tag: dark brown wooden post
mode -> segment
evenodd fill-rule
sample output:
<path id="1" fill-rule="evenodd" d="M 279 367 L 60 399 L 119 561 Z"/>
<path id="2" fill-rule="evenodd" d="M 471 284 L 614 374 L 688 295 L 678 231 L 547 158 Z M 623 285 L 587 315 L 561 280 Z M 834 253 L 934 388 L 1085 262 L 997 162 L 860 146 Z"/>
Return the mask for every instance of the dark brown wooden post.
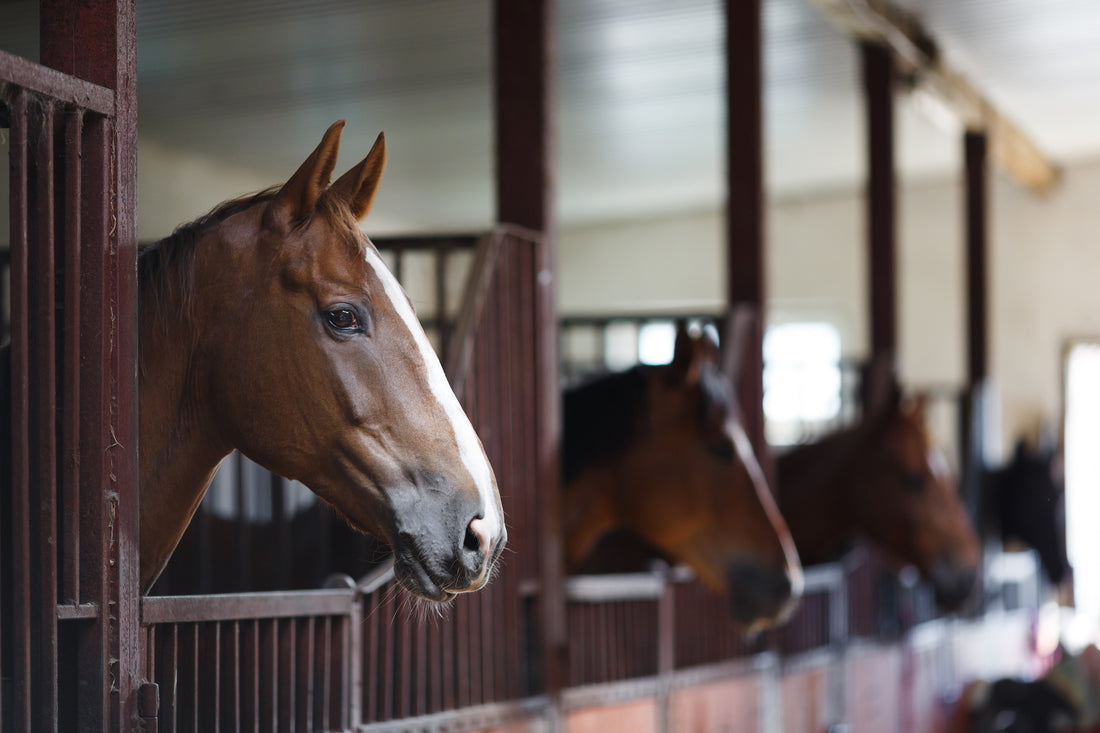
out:
<path id="1" fill-rule="evenodd" d="M 131 729 L 136 718 L 140 668 L 138 538 L 136 379 L 137 320 L 136 299 L 136 17 L 134 0 L 40 0 L 40 45 L 43 64 L 115 91 L 115 114 L 112 125 L 103 128 L 104 151 L 86 150 L 85 164 L 101 152 L 110 164 L 100 181 L 89 181 L 87 207 L 111 206 L 107 222 L 89 211 L 82 239 L 81 263 L 86 276 L 80 306 L 82 339 L 81 410 L 82 481 L 94 500 L 81 505 L 99 526 L 86 539 L 95 545 L 87 562 L 82 564 L 81 588 L 88 588 L 87 600 L 100 608 L 93 635 L 82 638 L 79 728 L 118 731 Z"/>
<path id="2" fill-rule="evenodd" d="M 763 392 L 763 357 L 762 350 L 765 298 L 764 218 L 762 107 L 762 25 L 760 0 L 725 0 L 726 22 L 727 198 L 727 288 L 728 318 L 737 309 L 746 309 L 751 315 L 750 328 L 742 364 L 738 365 L 738 391 L 745 427 L 766 475 L 772 479 L 770 455 L 764 435 Z"/>
<path id="3" fill-rule="evenodd" d="M 868 143 L 867 215 L 870 337 L 870 360 L 873 367 L 872 374 L 881 377 L 884 372 L 892 376 L 896 367 L 896 194 L 894 163 L 894 124 L 893 91 L 895 73 L 892 52 L 887 46 L 864 41 L 861 45 L 862 70 L 865 94 Z M 878 395 L 871 393 L 864 396 L 872 399 Z"/>
<path id="4" fill-rule="evenodd" d="M 982 512 L 980 488 L 986 453 L 987 416 L 989 404 L 988 369 L 987 265 L 987 211 L 988 182 L 987 137 L 983 132 L 967 131 L 964 136 L 967 293 L 966 324 L 967 358 L 967 384 L 960 415 L 963 444 L 961 489 L 968 506 L 975 516 Z"/>
<path id="5" fill-rule="evenodd" d="M 979 384 L 988 377 L 987 295 L 987 183 L 988 179 L 987 156 L 987 139 L 985 133 L 968 131 L 964 137 L 966 192 L 967 304 L 967 376 L 970 387 Z"/>
<path id="6" fill-rule="evenodd" d="M 554 219 L 551 206 L 552 188 L 550 127 L 552 103 L 552 0 L 494 0 L 494 73 L 496 198 L 498 222 L 516 224 L 544 234 L 535 283 L 539 339 L 536 363 L 538 377 L 534 386 L 538 410 L 537 481 L 536 500 L 539 512 L 540 613 L 545 688 L 553 694 L 564 686 L 566 641 L 561 535 L 558 515 L 560 419 L 558 384 L 558 354 L 555 299 L 556 247 Z"/>

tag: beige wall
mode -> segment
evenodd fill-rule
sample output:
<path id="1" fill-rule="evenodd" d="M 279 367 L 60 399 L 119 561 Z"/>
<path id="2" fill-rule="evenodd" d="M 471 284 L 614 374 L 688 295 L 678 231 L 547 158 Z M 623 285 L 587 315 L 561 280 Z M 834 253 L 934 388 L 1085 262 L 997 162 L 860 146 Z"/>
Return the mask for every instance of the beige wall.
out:
<path id="1" fill-rule="evenodd" d="M 1001 397 L 1005 443 L 1021 432 L 1033 433 L 1041 420 L 1061 421 L 1061 356 L 1065 342 L 1072 337 L 1100 335 L 1100 162 L 1069 168 L 1058 191 L 1040 199 L 995 175 L 991 206 L 991 366 Z M 561 233 L 559 300 L 564 313 L 673 309 L 716 309 L 723 303 L 724 283 L 720 212 L 708 211 L 654 221 L 565 228 Z M 899 353 L 902 377 L 911 385 L 960 385 L 965 377 L 962 190 L 957 181 L 905 185 L 899 197 Z M 773 202 L 768 208 L 768 315 L 770 322 L 823 318 L 835 322 L 841 333 L 845 356 L 858 358 L 867 352 L 866 299 L 862 196 L 857 191 Z"/>

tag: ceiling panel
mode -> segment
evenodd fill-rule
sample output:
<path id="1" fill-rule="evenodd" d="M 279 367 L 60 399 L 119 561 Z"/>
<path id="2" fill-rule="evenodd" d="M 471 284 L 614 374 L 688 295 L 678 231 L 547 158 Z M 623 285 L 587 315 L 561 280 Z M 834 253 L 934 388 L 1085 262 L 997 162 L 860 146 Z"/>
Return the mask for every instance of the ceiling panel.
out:
<path id="1" fill-rule="evenodd" d="M 150 162 L 142 168 L 143 182 L 162 177 L 194 190 L 177 200 L 163 200 L 164 184 L 139 188 L 155 192 L 157 212 L 142 211 L 142 222 L 174 221 L 193 216 L 204 194 L 217 201 L 226 192 L 196 176 L 276 182 L 288 174 L 335 118 L 349 119 L 343 147 L 347 166 L 368 149 L 378 129 L 386 129 L 390 161 L 375 218 L 380 229 L 477 228 L 492 221 L 489 0 L 235 0 L 142 0 L 138 1 L 139 131 Z M 722 200 L 723 83 L 721 4 L 712 0 L 560 0 L 557 11 L 558 102 L 554 122 L 558 208 L 563 224 L 714 206 Z M 905 4 L 928 25 L 948 57 L 1051 155 L 1065 161 L 1100 155 L 1100 1 L 1083 0 L 906 0 Z M 787 195 L 859 184 L 863 168 L 862 122 L 854 49 L 803 0 L 765 0 L 765 158 L 769 190 Z M 936 126 L 910 101 L 900 104 L 899 156 L 903 179 L 949 174 L 959 165 L 958 145 L 950 129 Z M 35 55 L 35 2 L 0 0 L 0 48 Z M 189 168 L 178 164 L 181 154 L 204 162 Z"/>

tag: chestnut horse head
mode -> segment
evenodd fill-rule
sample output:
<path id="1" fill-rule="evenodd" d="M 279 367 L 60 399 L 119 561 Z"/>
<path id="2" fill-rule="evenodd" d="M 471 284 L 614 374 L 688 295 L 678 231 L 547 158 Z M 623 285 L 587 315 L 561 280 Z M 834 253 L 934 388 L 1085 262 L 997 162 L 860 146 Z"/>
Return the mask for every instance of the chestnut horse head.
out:
<path id="1" fill-rule="evenodd" d="M 457 400 L 404 292 L 357 224 L 371 206 L 386 159 L 382 135 L 365 159 L 329 186 L 344 122 L 337 122 L 287 183 L 251 197 L 228 202 L 143 253 L 140 263 L 140 406 L 141 582 L 147 589 L 162 569 L 198 505 L 220 460 L 235 448 L 273 472 L 304 482 L 358 530 L 379 535 L 394 547 L 397 579 L 411 592 L 434 601 L 483 586 L 507 538 L 496 481 L 479 440 Z"/>
<path id="2" fill-rule="evenodd" d="M 563 435 L 564 521 L 567 566 L 577 567 L 604 534 L 617 529 L 628 530 L 673 559 L 690 565 L 705 585 L 727 595 L 734 619 L 750 627 L 762 627 L 785 617 L 802 591 L 801 568 L 785 525 L 776 508 L 738 416 L 729 380 L 719 372 L 717 344 L 706 334 L 691 335 L 681 323 L 677 332 L 673 362 L 664 366 L 639 366 L 626 372 L 600 378 L 565 393 Z"/>
<path id="3" fill-rule="evenodd" d="M 897 388 L 856 427 L 833 434 L 816 443 L 798 447 L 781 456 L 777 462 L 780 504 L 802 558 L 807 565 L 830 560 L 858 535 L 863 535 L 901 562 L 914 565 L 932 585 L 939 605 L 950 610 L 958 607 L 968 597 L 976 579 L 981 549 L 976 533 L 943 453 L 934 445 L 926 424 L 926 397 L 903 400 Z"/>

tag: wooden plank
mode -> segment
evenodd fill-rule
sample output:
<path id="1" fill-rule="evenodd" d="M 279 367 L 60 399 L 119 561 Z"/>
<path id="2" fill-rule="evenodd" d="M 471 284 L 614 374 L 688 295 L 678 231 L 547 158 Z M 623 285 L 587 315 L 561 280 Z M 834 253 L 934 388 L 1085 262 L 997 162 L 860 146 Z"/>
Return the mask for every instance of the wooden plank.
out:
<path id="1" fill-rule="evenodd" d="M 886 44 L 893 50 L 905 75 L 916 80 L 915 84 L 939 100 L 956 115 L 964 127 L 988 133 L 991 158 L 1017 183 L 1037 193 L 1049 192 L 1060 180 L 1060 171 L 1042 152 L 1038 145 L 987 99 L 965 76 L 945 62 L 933 37 L 911 13 L 888 0 L 812 0 L 813 4 L 838 28 L 858 39 Z"/>

